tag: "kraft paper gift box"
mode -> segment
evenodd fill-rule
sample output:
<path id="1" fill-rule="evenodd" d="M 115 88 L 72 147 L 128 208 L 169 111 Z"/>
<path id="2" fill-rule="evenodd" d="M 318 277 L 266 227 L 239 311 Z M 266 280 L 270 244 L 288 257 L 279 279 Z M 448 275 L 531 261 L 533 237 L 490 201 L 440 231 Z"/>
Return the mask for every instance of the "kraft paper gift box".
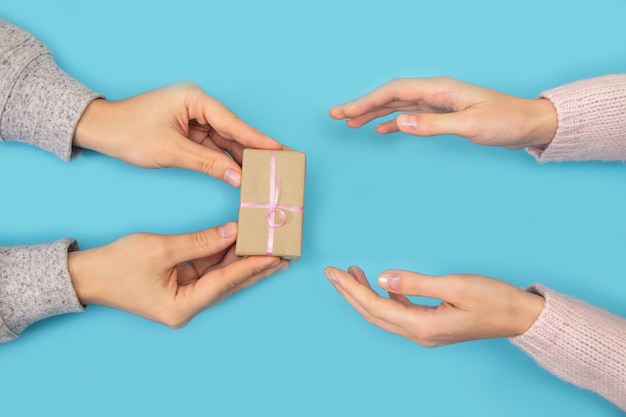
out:
<path id="1" fill-rule="evenodd" d="M 304 153 L 292 151 L 277 151 L 245 149 L 243 157 L 238 232 L 235 252 L 238 256 L 261 255 L 272 255 L 296 261 L 302 254 L 302 240 L 306 159 Z"/>

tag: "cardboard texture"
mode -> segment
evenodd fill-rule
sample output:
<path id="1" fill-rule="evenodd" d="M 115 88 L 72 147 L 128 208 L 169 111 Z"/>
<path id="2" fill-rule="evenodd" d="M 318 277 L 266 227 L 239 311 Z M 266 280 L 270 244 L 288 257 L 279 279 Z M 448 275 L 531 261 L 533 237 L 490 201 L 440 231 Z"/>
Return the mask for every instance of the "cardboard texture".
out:
<path id="1" fill-rule="evenodd" d="M 238 233 L 235 252 L 238 256 L 261 255 L 269 255 L 268 249 L 271 249 L 271 254 L 285 259 L 296 260 L 302 255 L 302 240 L 306 159 L 304 153 L 292 151 L 273 151 L 250 149 L 245 149 L 243 156 Z M 272 152 L 274 156 L 274 188 L 276 201 L 271 202 L 272 186 Z"/>

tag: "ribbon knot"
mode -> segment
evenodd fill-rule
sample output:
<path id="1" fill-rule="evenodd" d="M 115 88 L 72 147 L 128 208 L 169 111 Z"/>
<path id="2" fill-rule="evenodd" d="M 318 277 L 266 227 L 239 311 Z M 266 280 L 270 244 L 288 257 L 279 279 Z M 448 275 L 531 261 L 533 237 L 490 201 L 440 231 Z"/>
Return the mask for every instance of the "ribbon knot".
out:
<path id="1" fill-rule="evenodd" d="M 270 151 L 270 194 L 269 203 L 260 203 L 240 202 L 240 208 L 264 208 L 268 209 L 266 217 L 266 222 L 269 227 L 267 245 L 267 255 L 273 255 L 274 230 L 284 225 L 287 221 L 287 213 L 284 211 L 301 212 L 305 211 L 302 206 L 283 205 L 278 204 L 281 181 L 276 175 L 276 151 Z"/>

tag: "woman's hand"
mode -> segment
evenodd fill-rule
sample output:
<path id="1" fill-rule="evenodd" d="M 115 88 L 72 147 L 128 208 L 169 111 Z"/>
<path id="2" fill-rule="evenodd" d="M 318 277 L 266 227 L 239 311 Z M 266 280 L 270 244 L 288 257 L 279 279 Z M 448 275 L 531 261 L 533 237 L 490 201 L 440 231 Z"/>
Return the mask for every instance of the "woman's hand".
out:
<path id="1" fill-rule="evenodd" d="M 78 123 L 74 138 L 74 145 L 100 152 L 144 168 L 178 167 L 198 171 L 220 179 L 236 187 L 240 187 L 242 154 L 244 148 L 271 149 L 279 150 L 284 148 L 281 144 L 246 124 L 222 104 L 194 84 L 179 84 L 148 92 L 119 101 L 95 100 L 88 106 Z"/>
<path id="2" fill-rule="evenodd" d="M 427 79 L 395 79 L 379 87 L 367 94 L 355 100 L 331 109 L 330 116 L 336 119 L 347 119 L 347 125 L 354 128 L 359 127 L 375 119 L 397 112 L 407 112 L 377 126 L 377 132 L 384 134 L 398 131 L 417 136 L 429 136 L 447 134 L 459 135 L 477 144 L 499 146 L 515 149 L 531 146 L 546 146 L 551 142 L 556 132 L 557 125 L 556 110 L 547 99 L 524 99 L 447 77 L 438 77 Z"/>
<path id="3" fill-rule="evenodd" d="M 349 273 L 329 266 L 325 271 L 326 276 L 346 300 L 369 322 L 386 330 L 405 337 L 424 347 L 434 347 L 471 340 L 517 336 L 529 329 L 543 309 L 544 299 L 502 281 L 478 275 L 451 275 L 436 277 L 405 271 L 385 271 L 378 278 L 378 284 L 389 292 L 389 298 L 382 297 L 372 290 L 363 271 L 357 267 L 348 268 Z M 410 303 L 406 295 L 440 299 L 441 303 L 435 307 Z"/>
<path id="4" fill-rule="evenodd" d="M 233 222 L 214 228 L 181 235 L 159 235 L 143 233 L 128 235 L 106 246 L 75 252 L 70 252 L 68 262 L 70 274 L 79 299 L 84 304 L 98 304 L 116 308 L 177 328 L 182 327 L 200 312 L 217 303 L 229 295 L 289 266 L 289 262 L 276 257 L 260 256 L 239 259 L 235 254 L 233 244 L 236 238 L 237 224 Z"/>

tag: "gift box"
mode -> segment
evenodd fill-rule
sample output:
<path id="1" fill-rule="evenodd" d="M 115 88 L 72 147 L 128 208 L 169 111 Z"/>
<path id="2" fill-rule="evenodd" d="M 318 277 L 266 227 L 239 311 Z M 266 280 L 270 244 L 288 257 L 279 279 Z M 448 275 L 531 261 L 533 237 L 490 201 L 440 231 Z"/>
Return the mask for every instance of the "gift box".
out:
<path id="1" fill-rule="evenodd" d="M 304 192 L 306 159 L 303 152 L 245 149 L 243 155 L 239 218 L 236 252 L 237 256 L 262 255 L 272 255 L 295 261 L 301 256 L 304 203 Z"/>

